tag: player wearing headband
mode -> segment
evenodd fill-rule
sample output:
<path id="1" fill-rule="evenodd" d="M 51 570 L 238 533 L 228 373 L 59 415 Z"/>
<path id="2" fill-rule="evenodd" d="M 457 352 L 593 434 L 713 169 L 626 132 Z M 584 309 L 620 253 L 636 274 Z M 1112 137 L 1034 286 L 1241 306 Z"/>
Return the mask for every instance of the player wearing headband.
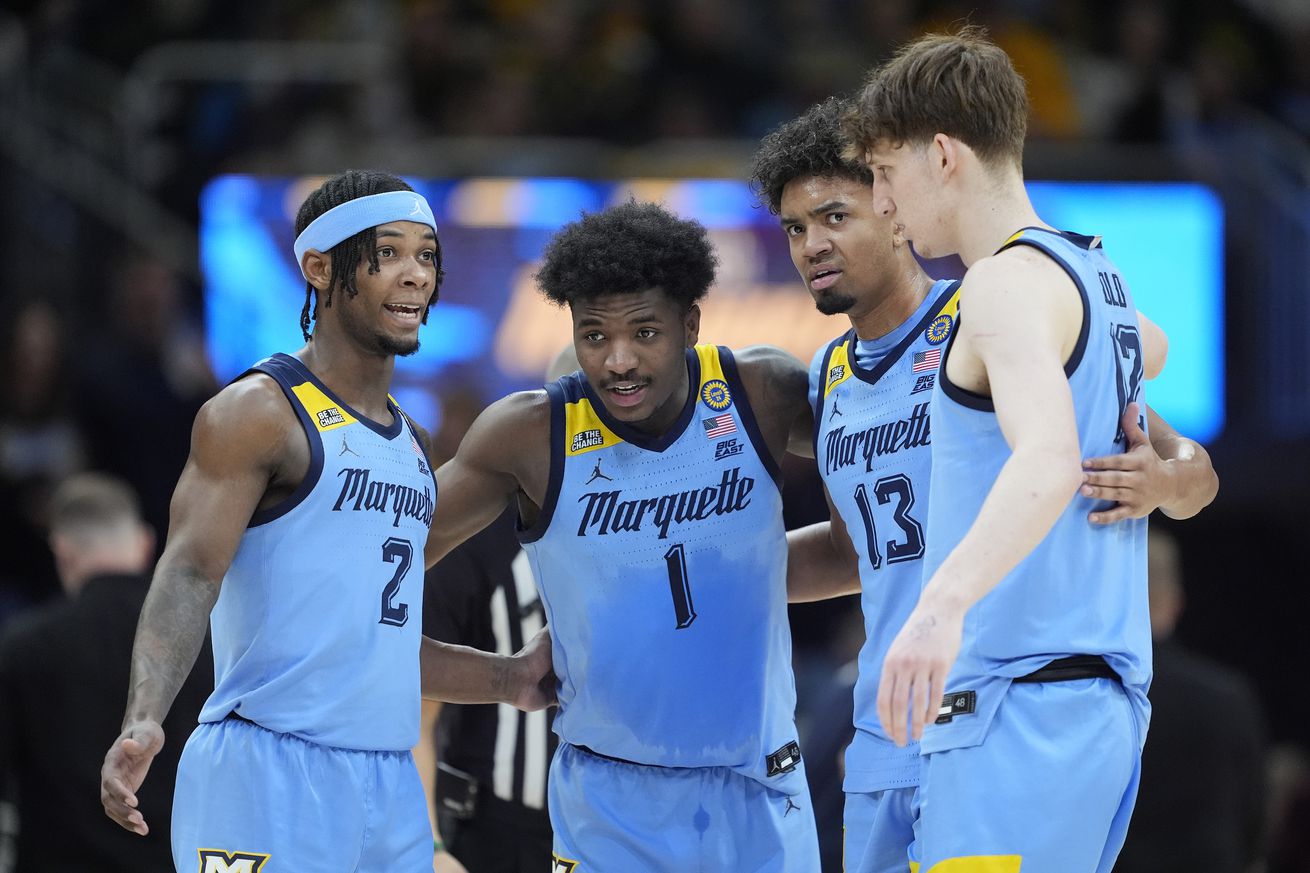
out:
<path id="1" fill-rule="evenodd" d="M 423 790 L 409 751 L 418 741 L 420 695 L 458 702 L 505 702 L 531 709 L 547 704 L 538 682 L 549 670 L 549 646 L 539 637 L 517 656 L 503 657 L 433 642 L 420 635 L 424 548 L 438 495 L 423 445 L 427 439 L 387 395 L 396 357 L 417 351 L 419 328 L 437 297 L 442 271 L 435 221 L 426 200 L 393 175 L 350 171 L 330 179 L 308 197 L 297 214 L 295 254 L 307 284 L 302 324 L 307 344 L 294 355 L 277 354 L 256 364 L 206 404 L 195 422 L 190 455 L 173 497 L 168 541 L 143 609 L 134 650 L 130 694 L 123 730 L 105 757 L 100 794 L 108 815 L 130 831 L 147 832 L 134 795 L 164 739 L 160 724 L 211 626 L 216 684 L 179 764 L 172 833 L 174 862 L 183 871 L 337 870 L 378 871 L 431 869 L 433 847 Z"/>

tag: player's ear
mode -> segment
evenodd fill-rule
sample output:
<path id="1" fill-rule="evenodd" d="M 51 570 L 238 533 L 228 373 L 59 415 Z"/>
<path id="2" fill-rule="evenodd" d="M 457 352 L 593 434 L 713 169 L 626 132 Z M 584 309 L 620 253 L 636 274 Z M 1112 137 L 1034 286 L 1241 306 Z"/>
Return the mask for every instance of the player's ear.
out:
<path id="1" fill-rule="evenodd" d="M 929 156 L 930 166 L 940 174 L 942 178 L 948 178 L 958 171 L 960 163 L 969 147 L 960 141 L 945 134 L 937 133 L 929 146 Z"/>
<path id="2" fill-rule="evenodd" d="M 687 337 L 686 344 L 689 348 L 693 346 L 698 342 L 701 311 L 698 304 L 692 303 L 688 309 L 684 317 L 684 325 Z"/>
<path id="3" fill-rule="evenodd" d="M 308 282 L 321 292 L 325 292 L 330 286 L 332 270 L 331 255 L 310 248 L 303 256 L 301 265 L 302 273 Z"/>

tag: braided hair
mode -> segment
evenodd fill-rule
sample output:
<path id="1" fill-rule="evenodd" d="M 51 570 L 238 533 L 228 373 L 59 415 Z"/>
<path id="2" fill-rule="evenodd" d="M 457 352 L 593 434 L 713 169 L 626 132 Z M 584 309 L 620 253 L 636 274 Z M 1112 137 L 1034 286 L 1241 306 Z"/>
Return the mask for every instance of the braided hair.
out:
<path id="1" fill-rule="evenodd" d="M 295 222 L 295 235 L 299 235 L 317 218 L 331 209 L 361 197 L 394 191 L 413 191 L 412 187 L 402 179 L 390 174 L 370 171 L 348 170 L 327 180 L 306 198 L 298 210 Z M 340 288 L 351 297 L 357 294 L 356 273 L 363 257 L 367 256 L 370 275 L 379 271 L 376 249 L 376 228 L 369 227 L 330 248 L 331 266 L 330 282 L 322 300 L 324 306 L 330 307 L 334 290 Z M 309 329 L 314 317 L 314 296 L 317 289 L 307 281 L 305 302 L 301 312 L 300 323 L 305 341 L 313 340 Z M 443 275 L 441 246 L 438 239 L 435 257 L 436 276 L 433 292 L 422 315 L 422 322 L 426 323 L 428 313 L 437 300 Z"/>

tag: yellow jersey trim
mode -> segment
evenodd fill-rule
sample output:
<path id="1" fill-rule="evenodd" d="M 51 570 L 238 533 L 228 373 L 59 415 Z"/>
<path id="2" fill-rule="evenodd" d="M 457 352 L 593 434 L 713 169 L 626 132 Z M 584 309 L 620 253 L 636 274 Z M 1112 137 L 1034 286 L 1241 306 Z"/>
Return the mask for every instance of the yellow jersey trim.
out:
<path id="1" fill-rule="evenodd" d="M 853 376 L 850 364 L 850 341 L 847 340 L 836 347 L 829 358 L 827 365 L 827 370 L 824 393 L 825 398 L 838 386 Z"/>
<path id="2" fill-rule="evenodd" d="M 339 405 L 311 382 L 305 382 L 292 387 L 292 391 L 305 409 L 318 430 L 323 432 L 351 424 L 357 423 L 357 419 Z"/>
<path id="3" fill-rule="evenodd" d="M 624 441 L 604 425 L 587 397 L 565 404 L 565 424 L 566 438 L 564 448 L 566 456 L 573 457 L 597 449 L 608 448 Z"/>
<path id="4" fill-rule="evenodd" d="M 988 856 L 967 856 L 951 858 L 938 862 L 928 869 L 927 873 L 1020 873 L 1022 860 L 1022 855 L 990 855 Z"/>

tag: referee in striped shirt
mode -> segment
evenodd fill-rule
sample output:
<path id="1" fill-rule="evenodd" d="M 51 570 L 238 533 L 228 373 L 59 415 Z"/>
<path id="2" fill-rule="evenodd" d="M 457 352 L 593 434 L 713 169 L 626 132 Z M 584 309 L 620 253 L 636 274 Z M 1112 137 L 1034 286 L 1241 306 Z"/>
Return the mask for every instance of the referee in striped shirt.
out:
<path id="1" fill-rule="evenodd" d="M 551 862 L 552 835 L 546 808 L 546 774 L 558 740 L 549 727 L 554 708 L 526 714 L 506 705 L 455 705 L 424 701 L 424 740 L 435 741 L 436 761 L 415 755 L 428 787 L 435 768 L 437 788 L 429 800 L 439 832 L 435 870 L 445 873 L 541 873 Z M 515 652 L 544 625 L 544 614 L 525 554 L 517 547 L 512 510 L 456 549 L 428 571 L 425 580 L 423 633 L 438 640 L 508 654 Z"/>

